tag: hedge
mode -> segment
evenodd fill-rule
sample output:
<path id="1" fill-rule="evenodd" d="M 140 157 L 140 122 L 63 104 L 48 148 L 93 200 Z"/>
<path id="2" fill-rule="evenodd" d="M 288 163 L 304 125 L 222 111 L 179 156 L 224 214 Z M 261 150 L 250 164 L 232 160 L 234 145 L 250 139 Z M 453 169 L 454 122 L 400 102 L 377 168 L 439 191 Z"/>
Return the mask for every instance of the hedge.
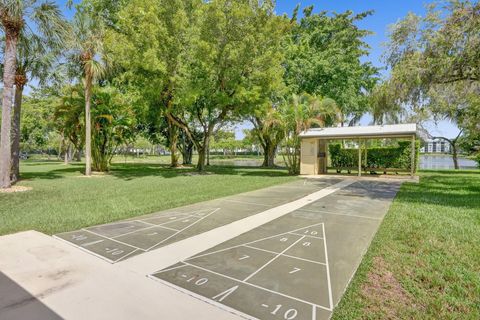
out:
<path id="1" fill-rule="evenodd" d="M 411 165 L 411 141 L 398 141 L 398 147 L 381 147 L 367 148 L 366 165 L 365 162 L 365 149 L 362 149 L 362 168 L 374 171 L 375 168 L 382 169 L 398 169 L 410 171 Z M 329 144 L 329 150 L 331 162 L 331 166 L 335 168 L 340 172 L 342 168 L 358 168 L 358 149 L 345 149 L 339 144 Z M 415 172 L 417 168 L 419 156 L 420 142 L 416 140 Z"/>

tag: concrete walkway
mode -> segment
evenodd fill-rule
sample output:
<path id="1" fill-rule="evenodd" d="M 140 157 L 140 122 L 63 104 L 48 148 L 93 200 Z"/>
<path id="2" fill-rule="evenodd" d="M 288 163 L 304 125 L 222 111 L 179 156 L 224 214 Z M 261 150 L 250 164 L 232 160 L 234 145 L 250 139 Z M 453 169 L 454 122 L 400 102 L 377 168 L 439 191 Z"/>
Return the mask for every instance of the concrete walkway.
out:
<path id="1" fill-rule="evenodd" d="M 116 319 L 241 319 L 240 317 L 194 298 L 179 291 L 151 280 L 148 275 L 216 246 L 256 228 L 304 207 L 316 208 L 311 204 L 322 203 L 321 199 L 338 192 L 358 181 L 354 179 L 344 179 L 339 182 L 311 193 L 304 197 L 227 224 L 145 253 L 115 264 L 111 264 L 64 241 L 33 231 L 0 237 L 0 319 Z M 282 186 L 288 189 L 288 184 Z"/>

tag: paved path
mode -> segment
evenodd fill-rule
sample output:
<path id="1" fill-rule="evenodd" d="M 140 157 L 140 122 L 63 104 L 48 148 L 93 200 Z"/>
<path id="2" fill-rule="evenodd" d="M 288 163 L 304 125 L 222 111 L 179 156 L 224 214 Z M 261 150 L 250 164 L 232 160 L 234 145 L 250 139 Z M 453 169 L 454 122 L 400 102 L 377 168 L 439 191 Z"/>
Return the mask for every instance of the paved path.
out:
<path id="1" fill-rule="evenodd" d="M 94 231 L 61 235 L 56 239 L 33 231 L 0 237 L 0 319 L 26 319 L 33 315 L 35 319 L 65 318 L 70 319 L 240 319 L 239 316 L 264 319 L 326 319 L 340 298 L 388 208 L 400 184 L 396 182 L 381 182 L 351 179 L 301 181 L 130 220 L 122 226 L 141 225 L 137 230 L 126 230 L 119 224 L 97 227 Z M 184 213 L 190 218 L 198 218 L 188 228 L 169 225 L 173 232 L 159 237 L 155 232 L 164 228 L 165 219 L 179 214 Z M 134 254 L 108 255 L 123 248 L 110 247 L 118 244 L 115 237 L 122 237 L 121 245 L 135 246 Z M 229 291 L 240 277 L 246 289 Z M 283 272 L 292 272 L 294 282 L 286 281 Z M 299 282 L 308 286 L 301 290 L 295 289 Z M 266 300 L 257 306 L 257 295 Z M 199 278 L 200 272 L 208 274 L 208 279 Z M 193 272 L 194 278 L 188 276 L 186 266 Z M 142 224 L 147 219 L 152 225 Z M 206 300 L 208 304 L 191 296 Z M 285 265 L 292 270 L 282 270 Z M 317 281 L 305 281 L 314 277 Z M 219 286 L 211 286 L 215 281 Z"/>

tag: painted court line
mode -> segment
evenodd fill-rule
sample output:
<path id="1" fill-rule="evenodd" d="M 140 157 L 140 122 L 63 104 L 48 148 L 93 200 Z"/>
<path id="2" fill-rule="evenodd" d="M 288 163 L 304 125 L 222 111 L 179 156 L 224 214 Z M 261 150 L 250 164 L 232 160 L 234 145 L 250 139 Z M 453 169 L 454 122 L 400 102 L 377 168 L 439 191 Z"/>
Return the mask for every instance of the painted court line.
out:
<path id="1" fill-rule="evenodd" d="M 268 289 L 252 283 L 239 280 L 229 276 L 225 275 L 219 273 L 190 263 L 184 262 L 185 264 L 190 266 L 222 277 L 227 278 L 236 282 L 239 282 L 244 284 L 250 286 L 272 293 L 303 303 L 316 306 L 323 309 L 328 311 L 332 311 L 330 308 L 310 302 L 306 301 L 302 299 L 298 298 L 272 290 Z"/>
<path id="2" fill-rule="evenodd" d="M 51 236 L 55 239 L 65 243 L 79 249 L 84 252 L 92 255 L 111 264 L 115 263 L 115 261 L 96 253 L 89 250 L 83 247 L 64 239 L 59 237 L 55 235 Z"/>
<path id="3" fill-rule="evenodd" d="M 132 221 L 139 222 L 143 222 L 141 223 L 147 224 L 151 226 L 155 226 L 155 224 L 147 222 L 148 221 L 138 220 L 130 220 Z"/>
<path id="4" fill-rule="evenodd" d="M 281 254 L 282 256 L 295 259 L 304 261 L 316 264 L 325 265 L 326 265 L 325 263 L 308 259 L 290 255 L 285 254 Z M 243 246 L 248 248 L 266 252 L 274 254 L 280 254 L 277 252 L 268 250 L 246 245 L 243 245 Z"/>
<path id="5" fill-rule="evenodd" d="M 270 260 L 257 270 L 248 276 L 242 281 L 246 282 L 247 281 L 270 264 L 287 251 L 306 237 L 303 236 L 297 240 L 280 253 Z"/>
<path id="6" fill-rule="evenodd" d="M 247 245 L 265 240 L 266 240 L 277 237 L 306 228 L 310 228 L 324 223 L 318 223 L 316 224 L 299 228 L 294 230 L 281 233 L 266 237 L 252 241 L 244 243 L 230 247 L 199 255 L 194 256 L 185 260 L 186 261 L 193 259 L 221 252 L 236 248 Z"/>
<path id="7" fill-rule="evenodd" d="M 267 207 L 271 207 L 273 206 L 265 204 L 250 202 L 245 201 L 230 199 L 225 199 L 224 201 L 239 203 L 251 205 L 254 205 Z"/>
<path id="8" fill-rule="evenodd" d="M 237 246 L 215 251 L 211 253 L 190 258 L 189 260 L 238 247 L 245 247 L 275 254 L 275 256 L 252 273 L 243 280 L 239 280 L 229 276 L 197 265 L 193 262 L 182 261 L 182 265 L 166 269 L 154 274 L 160 274 L 174 269 L 178 269 L 186 266 L 190 266 L 221 277 L 229 279 L 233 281 L 242 283 L 246 285 L 288 298 L 300 302 L 305 303 L 312 306 L 312 319 L 316 320 L 316 307 L 332 312 L 333 308 L 333 304 L 330 274 L 328 263 L 328 256 L 326 240 L 325 226 L 323 222 L 300 228 L 295 230 L 256 240 L 243 244 Z M 254 276 L 281 256 L 302 260 L 309 262 L 323 265 L 326 266 L 329 307 L 324 306 L 295 297 L 262 287 L 248 281 Z M 324 247 L 324 251 L 326 263 L 321 263 L 311 260 L 285 254 L 289 250 L 303 240 L 310 236 L 302 235 L 299 238 L 286 248 L 280 252 L 276 252 L 250 246 L 247 244 L 257 242 L 271 238 L 273 238 L 292 233 L 292 232 L 313 227 L 318 225 L 322 225 L 322 231 L 324 238 L 322 238 Z M 201 299 L 209 303 L 211 302 L 218 303 L 212 298 L 205 297 L 200 295 Z M 180 291 L 190 294 L 193 293 L 189 290 L 184 288 L 180 288 Z M 162 280 L 162 282 L 167 282 L 166 280 Z M 198 293 L 194 295 L 198 297 Z M 218 306 L 223 308 L 223 305 Z M 238 309 L 236 313 L 238 314 Z"/>
<path id="9" fill-rule="evenodd" d="M 135 253 L 141 249 L 135 249 L 135 250 L 121 257 L 113 262 L 114 263 L 119 262 L 119 261 L 128 257 L 134 254 Z"/>
<path id="10" fill-rule="evenodd" d="M 134 245 L 123 242 L 122 241 L 107 237 L 98 233 L 88 230 L 84 229 L 81 229 L 81 231 L 84 231 L 104 238 L 121 244 L 124 245 L 131 247 L 135 249 L 141 250 L 143 251 L 147 251 Z"/>
<path id="11" fill-rule="evenodd" d="M 294 232 L 289 232 L 289 234 L 291 234 L 299 236 L 304 236 L 316 239 L 325 239 L 322 237 L 315 236 L 309 235 L 301 234 Z"/>
<path id="12" fill-rule="evenodd" d="M 173 231 L 178 231 L 180 230 L 176 229 L 164 226 L 165 225 L 158 225 L 156 226 L 163 229 L 167 229 Z"/>
<path id="13" fill-rule="evenodd" d="M 181 231 L 178 229 L 176 229 L 164 226 L 165 225 L 169 223 L 170 223 L 184 219 L 193 218 L 198 218 L 198 216 L 190 215 L 185 215 L 187 216 L 182 216 L 170 221 L 164 222 L 156 225 L 152 223 L 147 222 L 140 220 L 135 220 L 133 221 L 138 221 L 148 225 L 150 226 L 132 231 L 118 235 L 112 237 L 113 239 L 127 235 L 141 231 L 147 230 L 156 227 L 160 227 L 174 231 Z"/>
<path id="14" fill-rule="evenodd" d="M 337 213 L 329 211 L 318 209 L 320 210 L 314 210 L 316 211 L 305 209 L 300 209 L 297 211 L 301 211 L 313 213 L 322 213 L 332 215 L 337 215 L 351 217 L 361 218 L 373 220 L 377 220 L 378 221 L 384 219 L 382 218 L 370 217 L 366 216 L 351 214 L 347 214 Z"/>
<path id="15" fill-rule="evenodd" d="M 197 223 L 208 217 L 216 212 L 222 208 L 217 208 L 207 215 L 204 216 L 193 223 L 182 229 L 178 231 L 170 236 L 166 238 L 154 245 L 148 248 L 146 251 L 148 251 L 154 248 L 164 242 L 179 234 L 180 233 L 196 224 Z"/>
<path id="16" fill-rule="evenodd" d="M 177 269 L 181 268 L 186 266 L 186 264 L 182 262 L 181 261 L 182 265 L 177 266 L 161 270 L 159 270 L 153 273 L 154 274 L 161 273 Z"/>
<path id="17" fill-rule="evenodd" d="M 259 319 L 250 315 L 221 303 L 189 290 L 164 280 L 156 277 L 152 275 L 148 275 L 147 277 L 157 282 L 167 286 L 180 292 L 187 295 L 225 311 L 239 316 L 244 318 L 248 320 L 259 320 Z"/>
<path id="18" fill-rule="evenodd" d="M 201 233 L 195 234 L 175 242 L 167 245 L 157 246 L 154 250 L 132 257 L 121 262 L 124 267 L 133 270 L 147 274 L 169 267 L 179 262 L 192 258 L 243 234 L 256 228 L 301 208 L 315 201 L 327 196 L 357 181 L 353 179 L 345 179 L 333 185 L 325 187 L 311 193 L 304 197 L 276 207 L 268 208 L 264 211 L 249 216 L 217 227 Z"/>
<path id="19" fill-rule="evenodd" d="M 331 283 L 329 266 L 328 255 L 327 245 L 326 238 L 325 227 L 323 223 L 322 225 L 322 229 L 324 237 L 325 237 L 324 242 L 325 257 L 326 263 L 327 281 L 328 285 L 329 297 L 329 302 L 330 308 L 332 311 L 333 307 L 333 303 L 332 292 Z"/>

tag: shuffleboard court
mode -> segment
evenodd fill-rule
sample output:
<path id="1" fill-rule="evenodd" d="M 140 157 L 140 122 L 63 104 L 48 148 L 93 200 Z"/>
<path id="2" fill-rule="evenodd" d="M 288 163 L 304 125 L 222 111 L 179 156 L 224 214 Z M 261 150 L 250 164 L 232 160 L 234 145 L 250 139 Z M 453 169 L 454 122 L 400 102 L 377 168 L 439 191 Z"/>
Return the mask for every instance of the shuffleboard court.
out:
<path id="1" fill-rule="evenodd" d="M 302 179 L 289 183 L 219 199 L 147 215 L 123 221 L 90 227 L 75 231 L 58 234 L 54 236 L 66 241 L 101 258 L 113 263 L 138 255 L 216 228 L 295 200 L 339 182 L 343 180 L 333 178 L 320 180 L 310 179 Z"/>
<path id="2" fill-rule="evenodd" d="M 250 319 L 280 319 L 311 320 L 328 319 L 342 295 L 361 260 L 399 187 L 400 183 L 394 182 L 358 181 L 350 186 L 223 243 L 206 251 L 152 274 L 151 278 L 188 294 Z"/>

